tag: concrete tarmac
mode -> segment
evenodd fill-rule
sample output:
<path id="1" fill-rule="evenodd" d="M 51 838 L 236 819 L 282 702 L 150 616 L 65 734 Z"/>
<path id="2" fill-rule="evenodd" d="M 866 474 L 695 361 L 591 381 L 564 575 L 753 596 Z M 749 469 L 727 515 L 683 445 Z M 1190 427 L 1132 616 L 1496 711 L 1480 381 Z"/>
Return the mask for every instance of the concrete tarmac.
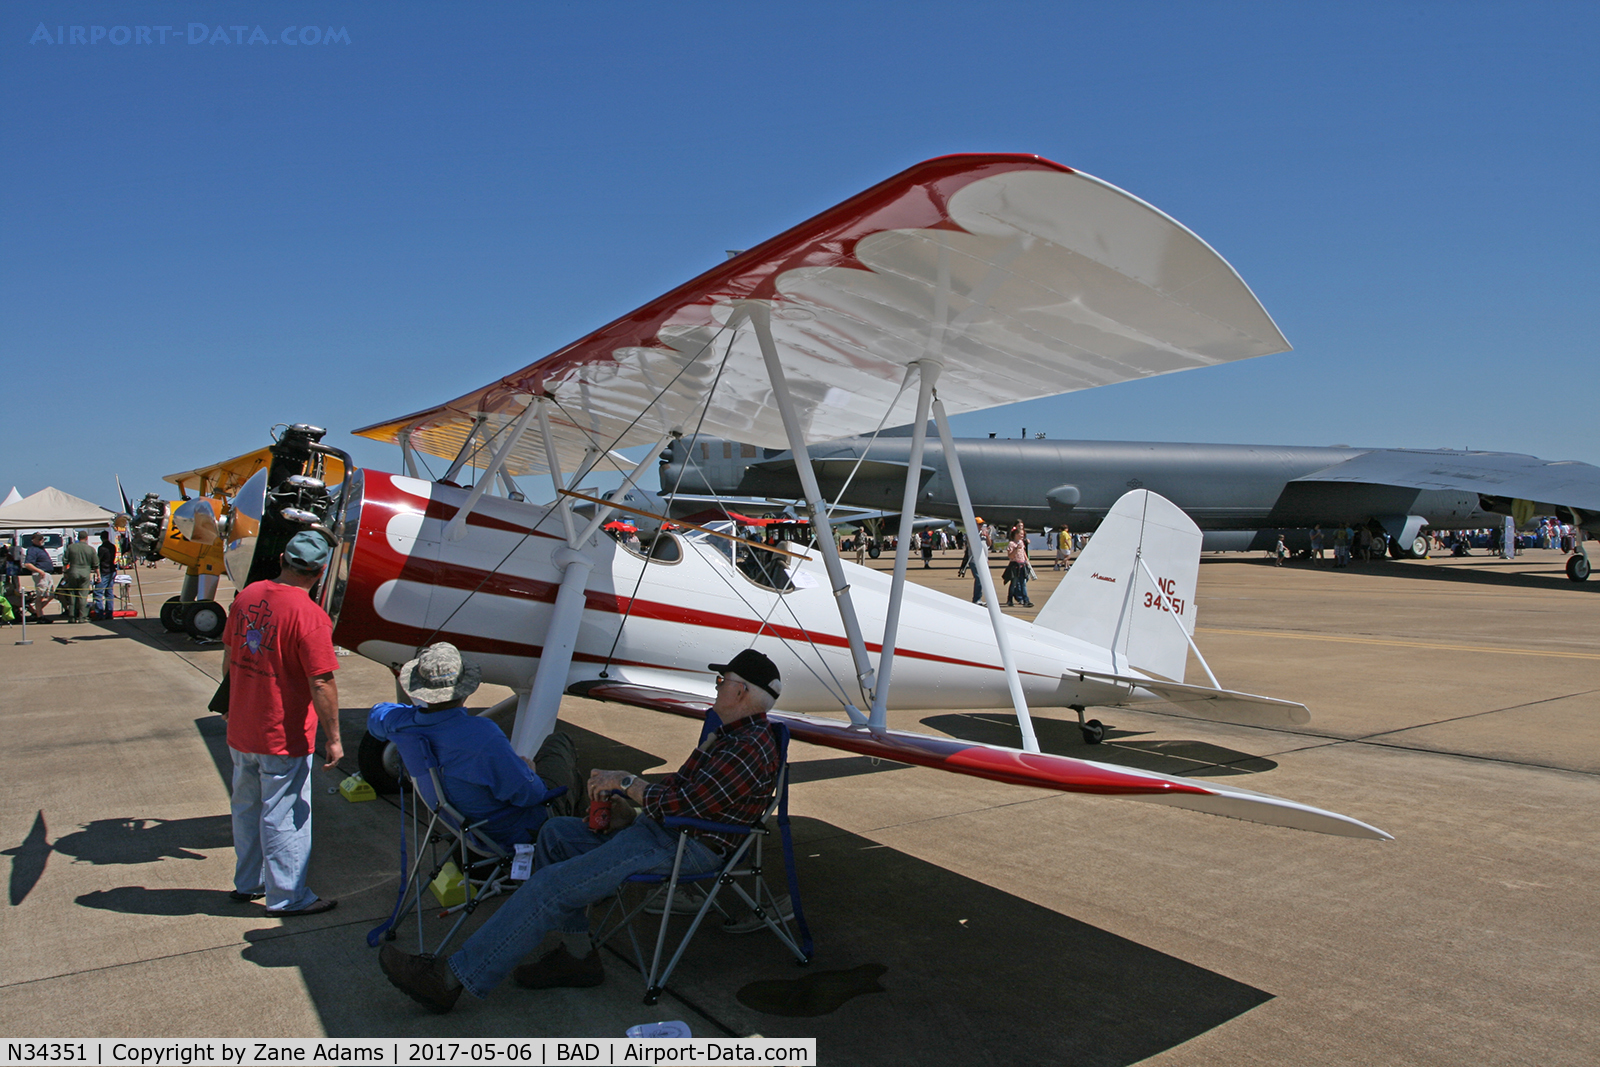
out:
<path id="1" fill-rule="evenodd" d="M 317 770 L 312 888 L 341 902 L 325 916 L 276 920 L 228 899 L 232 871 L 223 722 L 204 710 L 218 675 L 220 648 L 164 633 L 153 619 L 29 628 L 33 646 L 15 646 L 17 628 L 0 631 L 7 742 L 0 750 L 0 849 L 9 861 L 9 897 L 0 922 L 0 1027 L 8 1037 L 612 1036 L 641 1021 L 683 1018 L 697 1035 L 815 1035 L 822 1063 L 1136 1064 L 1591 1064 L 1600 1037 L 1600 584 L 1566 582 L 1558 553 L 1532 551 L 1512 562 L 1475 557 L 1330 569 L 1240 555 L 1206 556 L 1200 571 L 1197 642 L 1225 686 L 1305 701 L 1314 721 L 1293 731 L 1233 727 L 1162 714 L 1163 705 L 1094 711 L 1110 728 L 1106 744 L 1085 746 L 1070 710 L 1034 711 L 1045 750 L 1239 784 L 1344 812 L 1395 834 L 1384 843 L 1312 835 L 1121 800 L 1038 792 L 796 744 L 793 801 L 804 904 L 818 943 L 815 962 L 799 969 L 769 937 L 703 930 L 660 1005 L 641 1005 L 642 981 L 623 956 L 609 955 L 601 988 L 533 993 L 508 986 L 442 1017 L 430 1015 L 388 986 L 363 935 L 390 911 L 397 888 L 399 813 L 391 798 L 354 805 L 329 792 L 341 775 Z M 694 744 L 695 722 L 569 698 L 561 712 L 587 766 L 670 771 Z M 346 749 L 353 754 L 369 704 L 393 697 L 389 672 L 351 655 L 339 675 Z M 1011 712 L 898 713 L 897 726 L 1016 745 Z M 949 552 L 910 577 L 966 598 Z M 149 613 L 175 588 L 176 567 L 142 572 Z M 1031 598 L 1041 606 L 1057 578 L 1045 560 Z M 484 688 L 472 703 L 487 707 L 505 693 Z"/>

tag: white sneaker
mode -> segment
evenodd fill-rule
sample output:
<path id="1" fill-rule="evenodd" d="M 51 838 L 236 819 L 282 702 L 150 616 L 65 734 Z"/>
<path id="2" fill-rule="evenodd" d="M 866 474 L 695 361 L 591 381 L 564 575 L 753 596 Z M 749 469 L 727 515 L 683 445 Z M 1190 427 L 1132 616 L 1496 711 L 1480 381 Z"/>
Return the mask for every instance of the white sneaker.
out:
<path id="1" fill-rule="evenodd" d="M 729 919 L 723 926 L 724 931 L 731 934 L 744 934 L 767 928 L 764 920 L 757 916 L 752 910 L 736 919 Z M 792 902 L 788 893 L 778 896 L 773 904 L 778 913 L 777 918 L 782 922 L 792 921 L 794 917 Z"/>
<path id="2" fill-rule="evenodd" d="M 704 902 L 704 894 L 697 889 L 681 888 L 673 897 L 672 910 L 673 915 L 696 915 Z M 659 916 L 665 912 L 665 896 L 652 899 L 641 909 L 646 913 Z"/>

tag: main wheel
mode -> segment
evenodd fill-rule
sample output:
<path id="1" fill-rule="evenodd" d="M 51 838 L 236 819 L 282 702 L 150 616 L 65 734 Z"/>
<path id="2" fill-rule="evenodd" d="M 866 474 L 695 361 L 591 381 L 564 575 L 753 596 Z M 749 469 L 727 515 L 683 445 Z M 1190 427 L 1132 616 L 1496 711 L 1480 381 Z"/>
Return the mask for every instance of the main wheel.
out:
<path id="1" fill-rule="evenodd" d="M 870 558 L 875 559 L 879 558 L 882 550 L 880 545 L 875 541 L 869 541 L 867 548 L 867 553 Z"/>
<path id="2" fill-rule="evenodd" d="M 182 614 L 187 605 L 179 597 L 175 596 L 165 601 L 160 610 L 159 617 L 162 627 L 169 632 L 183 632 L 184 628 Z"/>
<path id="3" fill-rule="evenodd" d="M 1590 562 L 1586 556 L 1576 554 L 1568 558 L 1566 565 L 1567 575 L 1571 581 L 1578 582 L 1586 581 L 1590 575 Z"/>
<path id="4" fill-rule="evenodd" d="M 1082 725 L 1081 730 L 1085 743 L 1090 745 L 1099 744 L 1105 736 L 1105 727 L 1099 719 L 1091 719 Z"/>
<path id="5" fill-rule="evenodd" d="M 377 793 L 387 795 L 399 791 L 402 766 L 398 750 L 393 744 L 378 739 L 369 733 L 363 735 L 357 751 L 358 768 L 364 780 L 372 786 Z"/>
<path id="6" fill-rule="evenodd" d="M 215 601 L 207 600 L 191 603 L 182 617 L 184 630 L 197 639 L 208 640 L 219 640 L 224 630 L 226 623 L 226 610 Z"/>

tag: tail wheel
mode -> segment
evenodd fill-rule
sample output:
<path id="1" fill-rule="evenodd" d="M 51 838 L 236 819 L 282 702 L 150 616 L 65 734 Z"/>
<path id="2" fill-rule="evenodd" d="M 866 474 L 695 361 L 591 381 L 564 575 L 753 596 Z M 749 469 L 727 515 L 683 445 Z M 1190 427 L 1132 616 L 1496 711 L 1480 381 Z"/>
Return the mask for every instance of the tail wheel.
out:
<path id="1" fill-rule="evenodd" d="M 166 601 L 160 609 L 159 617 L 162 627 L 169 632 L 184 632 L 184 625 L 182 615 L 186 604 L 178 597 L 174 596 Z"/>
<path id="2" fill-rule="evenodd" d="M 183 629 L 193 637 L 204 640 L 216 640 L 220 638 L 226 626 L 226 610 L 215 601 L 207 600 L 192 603 L 183 617 Z"/>
<path id="3" fill-rule="evenodd" d="M 1590 577 L 1590 563 L 1587 556 L 1576 554 L 1568 558 L 1566 565 L 1566 574 L 1572 582 L 1584 582 Z"/>

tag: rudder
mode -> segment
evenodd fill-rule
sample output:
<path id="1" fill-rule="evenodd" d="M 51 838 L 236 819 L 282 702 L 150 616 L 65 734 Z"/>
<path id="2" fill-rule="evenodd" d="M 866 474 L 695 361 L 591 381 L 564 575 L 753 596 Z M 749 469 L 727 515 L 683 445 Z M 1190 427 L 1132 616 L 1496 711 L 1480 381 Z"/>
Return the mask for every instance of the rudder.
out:
<path id="1" fill-rule="evenodd" d="M 1141 488 L 1125 494 L 1114 505 L 1035 620 L 1035 624 L 1111 650 L 1117 671 L 1133 668 L 1182 682 L 1195 623 L 1194 602 L 1202 535 L 1195 523 L 1170 500 Z"/>

